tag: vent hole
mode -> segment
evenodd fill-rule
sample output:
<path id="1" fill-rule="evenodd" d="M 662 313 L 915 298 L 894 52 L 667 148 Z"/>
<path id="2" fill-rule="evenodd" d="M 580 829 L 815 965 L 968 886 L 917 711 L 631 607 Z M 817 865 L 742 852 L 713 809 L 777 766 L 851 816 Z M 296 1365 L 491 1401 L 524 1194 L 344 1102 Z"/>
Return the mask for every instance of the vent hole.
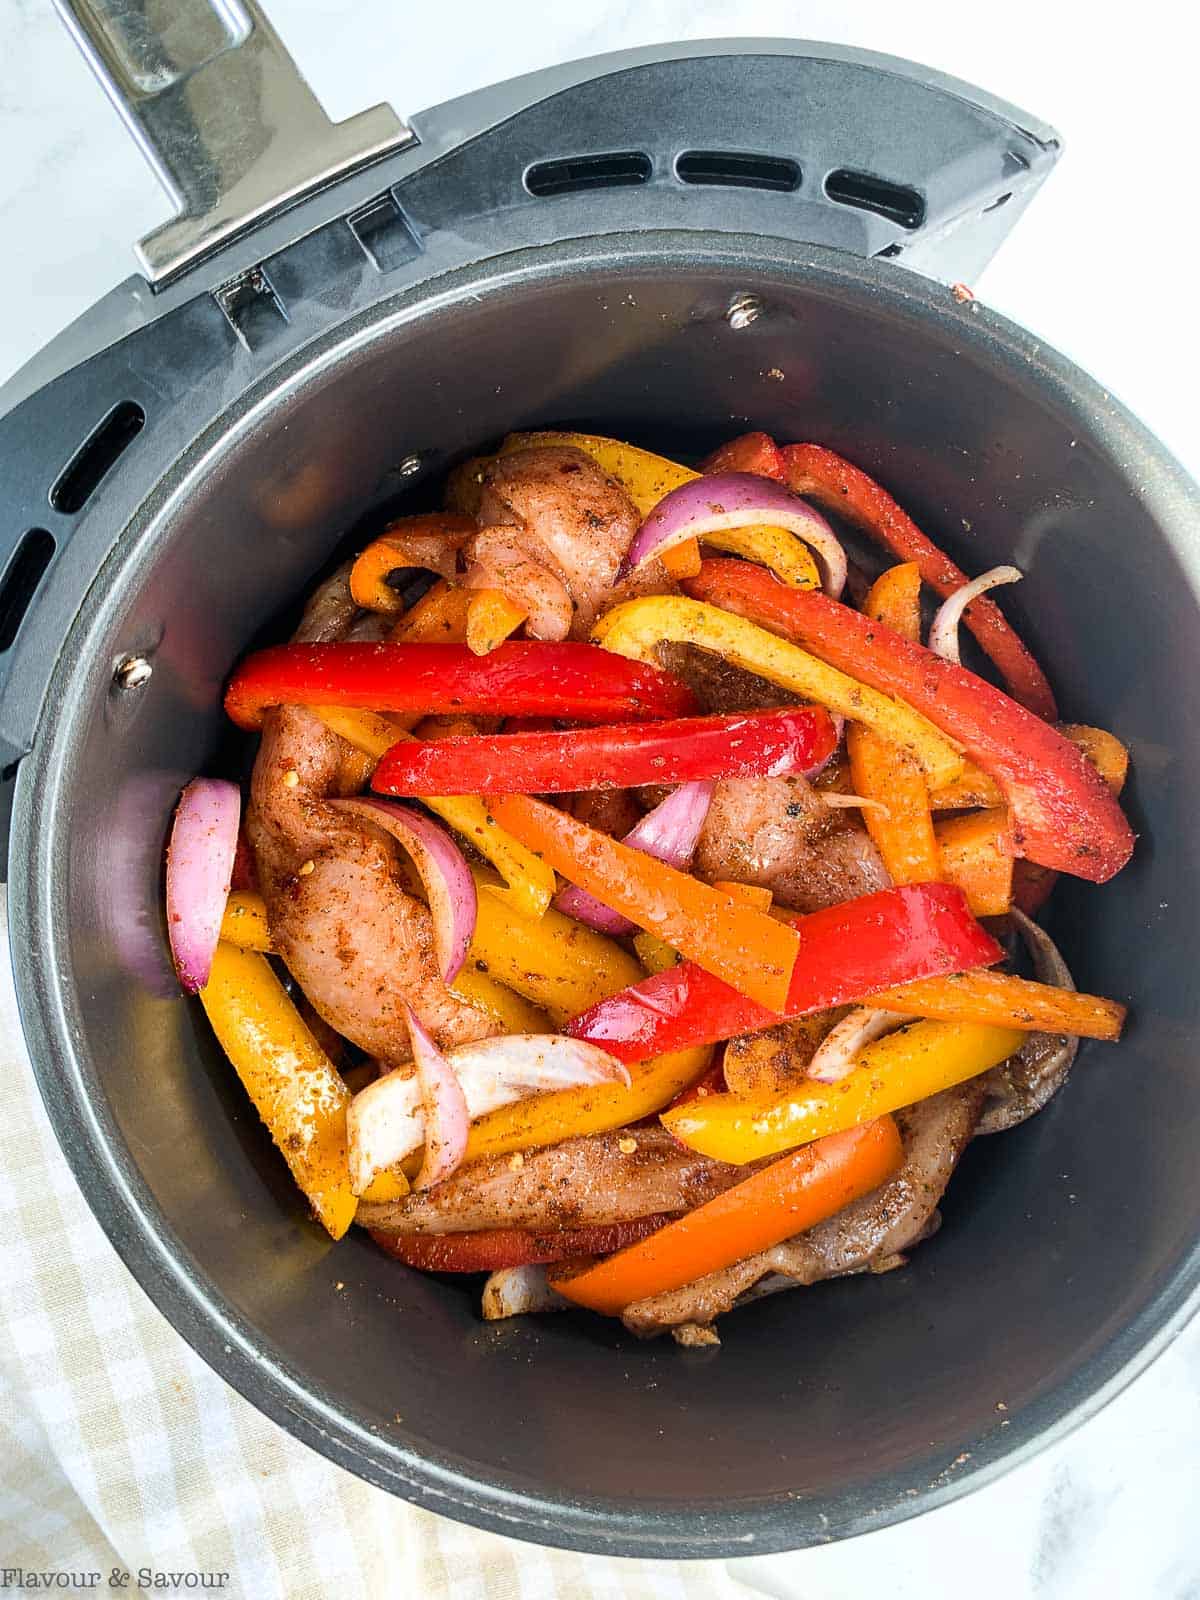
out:
<path id="1" fill-rule="evenodd" d="M 675 164 L 675 172 L 680 181 L 689 184 L 753 188 L 782 192 L 793 192 L 800 186 L 801 170 L 798 163 L 788 158 L 729 151 L 707 151 L 693 150 L 680 153 Z"/>
<path id="2" fill-rule="evenodd" d="M 876 253 L 876 257 L 886 259 L 898 257 L 902 254 L 902 246 L 898 243 L 894 242 Z"/>
<path id="3" fill-rule="evenodd" d="M 13 644 L 32 598 L 53 557 L 56 547 L 54 537 L 45 529 L 33 529 L 26 532 L 0 584 L 0 653 L 6 652 Z"/>
<path id="4" fill-rule="evenodd" d="M 841 169 L 827 175 L 824 187 L 828 197 L 837 203 L 874 213 L 909 229 L 916 229 L 924 221 L 925 207 L 922 197 L 913 189 L 864 173 Z"/>
<path id="5" fill-rule="evenodd" d="M 115 406 L 101 422 L 64 469 L 50 491 L 50 503 L 54 510 L 69 515 L 80 511 L 107 474 L 145 425 L 145 412 L 136 402 L 126 401 Z"/>
<path id="6" fill-rule="evenodd" d="M 995 200 L 983 208 L 983 214 L 989 213 L 998 209 L 1007 203 L 1012 197 L 1012 192 L 1007 192 L 1002 194 Z"/>
<path id="7" fill-rule="evenodd" d="M 580 156 L 537 163 L 526 171 L 524 182 L 529 193 L 540 198 L 612 187 L 638 186 L 647 183 L 652 173 L 652 160 L 644 153 L 635 151 Z"/>
<path id="8" fill-rule="evenodd" d="M 373 201 L 349 217 L 349 225 L 360 245 L 378 271 L 385 273 L 413 259 L 420 251 L 400 208 L 390 192 Z"/>

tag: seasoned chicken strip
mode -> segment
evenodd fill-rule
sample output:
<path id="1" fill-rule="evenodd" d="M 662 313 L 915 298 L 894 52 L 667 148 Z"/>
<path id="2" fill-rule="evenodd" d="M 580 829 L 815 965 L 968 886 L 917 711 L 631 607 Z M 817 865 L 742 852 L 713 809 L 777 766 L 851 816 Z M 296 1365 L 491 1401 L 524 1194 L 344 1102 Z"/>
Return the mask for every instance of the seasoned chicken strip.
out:
<path id="1" fill-rule="evenodd" d="M 658 562 L 650 562 L 619 586 L 615 584 L 616 572 L 641 521 L 626 491 L 582 451 L 561 446 L 536 446 L 496 457 L 483 472 L 477 514 L 480 532 L 467 550 L 467 588 L 497 588 L 527 612 L 527 632 L 540 639 L 584 638 L 599 611 L 638 594 L 671 592 L 672 586 Z"/>
<path id="2" fill-rule="evenodd" d="M 391 1232 L 443 1233 L 498 1228 L 560 1229 L 597 1226 L 660 1213 L 676 1213 L 694 1208 L 749 1176 L 755 1168 L 715 1162 L 684 1147 L 662 1128 L 650 1126 L 567 1140 L 554 1146 L 524 1152 L 518 1165 L 510 1154 L 486 1158 L 470 1164 L 429 1190 L 386 1204 L 361 1204 L 357 1220 L 369 1228 Z M 622 1151 L 621 1145 L 633 1142 L 635 1149 Z"/>
<path id="3" fill-rule="evenodd" d="M 429 911 L 403 889 L 397 877 L 398 851 L 389 837 L 365 822 L 343 816 L 324 802 L 359 792 L 371 765 L 305 707 L 285 706 L 267 712 L 245 823 L 266 905 L 273 944 L 315 1009 L 336 1031 L 392 1066 L 408 1059 L 410 1052 L 402 1005 L 408 1002 L 444 1047 L 492 1035 L 496 1025 L 445 987 L 436 968 Z M 354 616 L 345 569 L 316 592 L 295 637 L 310 642 L 345 636 Z"/>
<path id="4" fill-rule="evenodd" d="M 808 1285 L 825 1279 L 896 1264 L 896 1256 L 930 1234 L 938 1205 L 960 1156 L 974 1133 L 985 1091 L 977 1079 L 928 1099 L 899 1114 L 906 1158 L 903 1167 L 886 1184 L 804 1234 L 677 1289 L 638 1302 L 627 1308 L 622 1318 L 632 1332 L 648 1337 L 676 1327 L 706 1326 L 749 1294 L 763 1281 L 781 1275 L 796 1285 Z"/>
<path id="5" fill-rule="evenodd" d="M 785 777 L 744 778 L 718 784 L 697 847 L 693 869 L 698 877 L 710 882 L 724 879 L 768 887 L 779 904 L 806 913 L 889 886 L 890 880 L 875 847 L 863 827 L 844 812 L 827 807 L 803 777 Z"/>

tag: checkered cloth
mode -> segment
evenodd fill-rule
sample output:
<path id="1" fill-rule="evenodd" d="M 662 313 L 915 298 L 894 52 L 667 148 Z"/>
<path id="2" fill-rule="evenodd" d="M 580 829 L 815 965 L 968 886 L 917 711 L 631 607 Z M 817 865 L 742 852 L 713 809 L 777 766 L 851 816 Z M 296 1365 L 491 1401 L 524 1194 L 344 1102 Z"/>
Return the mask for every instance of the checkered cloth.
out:
<path id="1" fill-rule="evenodd" d="M 417 1600 L 544 1600 L 564 1596 L 635 1600 L 744 1600 L 748 1590 L 719 1564 L 624 1561 L 552 1552 L 463 1527 L 403 1503 L 334 1466 L 255 1411 L 198 1358 L 146 1298 L 96 1224 L 59 1151 L 40 1101 L 21 1039 L 4 938 L 0 938 L 0 1554 L 0 1590 L 4 1569 L 100 1571 L 99 1593 L 115 1568 L 131 1573 L 134 1593 L 139 1570 L 230 1574 L 222 1592 L 235 1600 L 353 1600 L 395 1593 Z"/>
<path id="2" fill-rule="evenodd" d="M 328 1463 L 256 1412 L 199 1360 L 144 1296 L 97 1226 L 55 1143 L 32 1078 L 18 1023 L 0 904 L 0 1594 L 9 1568 L 101 1573 L 96 1590 L 110 1593 L 109 1574 L 140 1570 L 230 1575 L 221 1592 L 233 1600 L 357 1600 L 395 1594 L 410 1600 L 645 1600 L 857 1600 L 876 1593 L 894 1600 L 957 1600 L 965 1582 L 975 1600 L 1093 1600 L 1110 1594 L 1169 1600 L 1200 1598 L 1200 1550 L 1194 1530 L 1200 1426 L 1200 1327 L 1194 1327 L 1142 1380 L 1079 1435 L 986 1491 L 914 1522 L 830 1548 L 724 1564 L 631 1561 L 554 1552 L 468 1529 L 404 1504 Z"/>

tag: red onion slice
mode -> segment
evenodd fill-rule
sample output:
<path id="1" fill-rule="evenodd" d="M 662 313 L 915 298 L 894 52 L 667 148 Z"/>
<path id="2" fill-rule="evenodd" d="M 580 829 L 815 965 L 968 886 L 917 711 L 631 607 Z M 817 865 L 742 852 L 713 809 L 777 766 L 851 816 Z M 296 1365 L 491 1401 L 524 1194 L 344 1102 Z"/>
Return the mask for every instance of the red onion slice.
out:
<path id="1" fill-rule="evenodd" d="M 749 473 L 730 472 L 707 475 L 687 483 L 665 495 L 643 521 L 622 562 L 618 574 L 618 582 L 643 563 L 688 540 L 723 530 L 763 524 L 789 529 L 813 550 L 823 568 L 823 588 L 832 598 L 839 598 L 846 582 L 847 562 L 844 550 L 826 519 L 803 499 L 777 482 Z"/>
<path id="2" fill-rule="evenodd" d="M 624 838 L 624 843 L 680 870 L 688 869 L 711 802 L 714 786 L 711 780 L 683 783 L 640 820 Z M 559 892 L 552 903 L 557 909 L 599 931 L 618 936 L 637 932 L 637 925 L 577 886 L 569 885 Z"/>
<path id="3" fill-rule="evenodd" d="M 825 1037 L 809 1064 L 806 1076 L 824 1083 L 836 1083 L 852 1070 L 859 1053 L 871 1042 L 903 1026 L 911 1019 L 883 1009 L 859 1007 L 850 1011 Z"/>
<path id="4" fill-rule="evenodd" d="M 466 858 L 447 832 L 421 812 L 391 801 L 364 797 L 328 802 L 333 808 L 363 817 L 395 837 L 412 858 L 425 887 L 434 928 L 434 942 L 439 970 L 444 982 L 450 983 L 462 968 L 474 932 L 477 912 L 477 893 Z"/>
<path id="5" fill-rule="evenodd" d="M 172 826 L 166 862 L 166 910 L 170 946 L 179 980 L 186 992 L 195 993 L 207 983 L 229 892 L 240 822 L 241 796 L 237 786 L 224 780 L 194 778 L 183 790 Z"/>
<path id="6" fill-rule="evenodd" d="M 465 1113 L 469 1121 L 532 1094 L 614 1081 L 629 1085 L 628 1070 L 600 1047 L 558 1035 L 505 1035 L 457 1047 L 443 1056 L 465 1100 Z M 347 1127 L 351 1187 L 360 1195 L 378 1173 L 399 1163 L 420 1148 L 427 1136 L 421 1079 L 396 1069 L 366 1086 L 354 1097 L 347 1111 Z"/>
<path id="7" fill-rule="evenodd" d="M 454 1172 L 461 1163 L 467 1147 L 470 1117 L 463 1088 L 452 1066 L 413 1011 L 407 1005 L 404 1009 L 416 1067 L 424 1130 L 424 1157 L 413 1186 L 417 1190 L 431 1187 Z"/>
<path id="8" fill-rule="evenodd" d="M 963 613 L 973 600 L 995 587 L 1021 581 L 1023 574 L 1012 565 L 1002 565 L 990 569 L 957 589 L 942 603 L 935 615 L 930 628 L 928 646 L 935 653 L 954 663 L 960 663 L 958 628 Z"/>

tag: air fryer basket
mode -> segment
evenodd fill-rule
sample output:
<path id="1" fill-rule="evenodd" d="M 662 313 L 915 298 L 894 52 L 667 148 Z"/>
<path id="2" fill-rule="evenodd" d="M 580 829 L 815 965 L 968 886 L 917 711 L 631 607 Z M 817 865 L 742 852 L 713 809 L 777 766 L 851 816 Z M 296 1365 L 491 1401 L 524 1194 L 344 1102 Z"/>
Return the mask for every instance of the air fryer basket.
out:
<path id="1" fill-rule="evenodd" d="M 232 368 L 194 375 L 164 420 L 144 392 L 145 430 L 97 490 L 20 627 L 2 731 L 20 745 L 9 868 L 13 946 L 27 1037 L 52 1121 L 93 1208 L 150 1296 L 215 1368 L 265 1411 L 326 1455 L 408 1499 L 495 1530 L 583 1549 L 646 1555 L 732 1555 L 788 1548 L 860 1532 L 929 1508 L 992 1476 L 1093 1411 L 1183 1325 L 1200 1283 L 1196 984 L 1192 983 L 1200 846 L 1181 806 L 1200 778 L 1192 718 L 1200 643 L 1196 491 L 1153 440 L 1089 380 L 1002 319 L 885 259 L 710 226 L 581 233 L 326 300 L 323 322 L 263 358 L 248 335 Z M 466 1288 L 404 1271 L 355 1233 L 335 1248 L 314 1226 L 195 1006 L 171 990 L 160 913 L 160 854 L 172 804 L 186 776 L 235 756 L 219 712 L 219 688 L 236 656 L 295 600 L 361 514 L 424 492 L 447 466 L 510 429 L 548 423 L 582 426 L 693 455 L 746 426 L 828 443 L 879 476 L 969 571 L 1012 558 L 1028 575 L 1006 606 L 1050 672 L 1069 716 L 1111 727 L 1132 746 L 1136 861 L 1103 891 L 1065 883 L 1052 922 L 1080 986 L 1131 1001 L 1136 1020 L 1120 1048 L 1085 1047 L 1068 1088 L 1029 1125 L 973 1146 L 949 1190 L 943 1230 L 900 1272 L 797 1290 L 731 1316 L 719 1352 L 637 1343 L 613 1324 L 578 1314 L 484 1326 Z M 107 353 L 42 391 L 107 416 Z M 14 462 L 18 423 L 30 483 L 42 469 L 26 406 L 0 421 L 0 459 Z M 52 607 L 74 579 L 80 587 L 27 705 Z M 180 338 L 168 316 L 144 329 L 147 366 Z M 206 293 L 181 301 L 171 316 L 228 316 Z M 749 296 L 757 316 L 729 319 L 730 303 Z M 288 303 L 278 268 L 266 273 L 271 294 Z"/>

